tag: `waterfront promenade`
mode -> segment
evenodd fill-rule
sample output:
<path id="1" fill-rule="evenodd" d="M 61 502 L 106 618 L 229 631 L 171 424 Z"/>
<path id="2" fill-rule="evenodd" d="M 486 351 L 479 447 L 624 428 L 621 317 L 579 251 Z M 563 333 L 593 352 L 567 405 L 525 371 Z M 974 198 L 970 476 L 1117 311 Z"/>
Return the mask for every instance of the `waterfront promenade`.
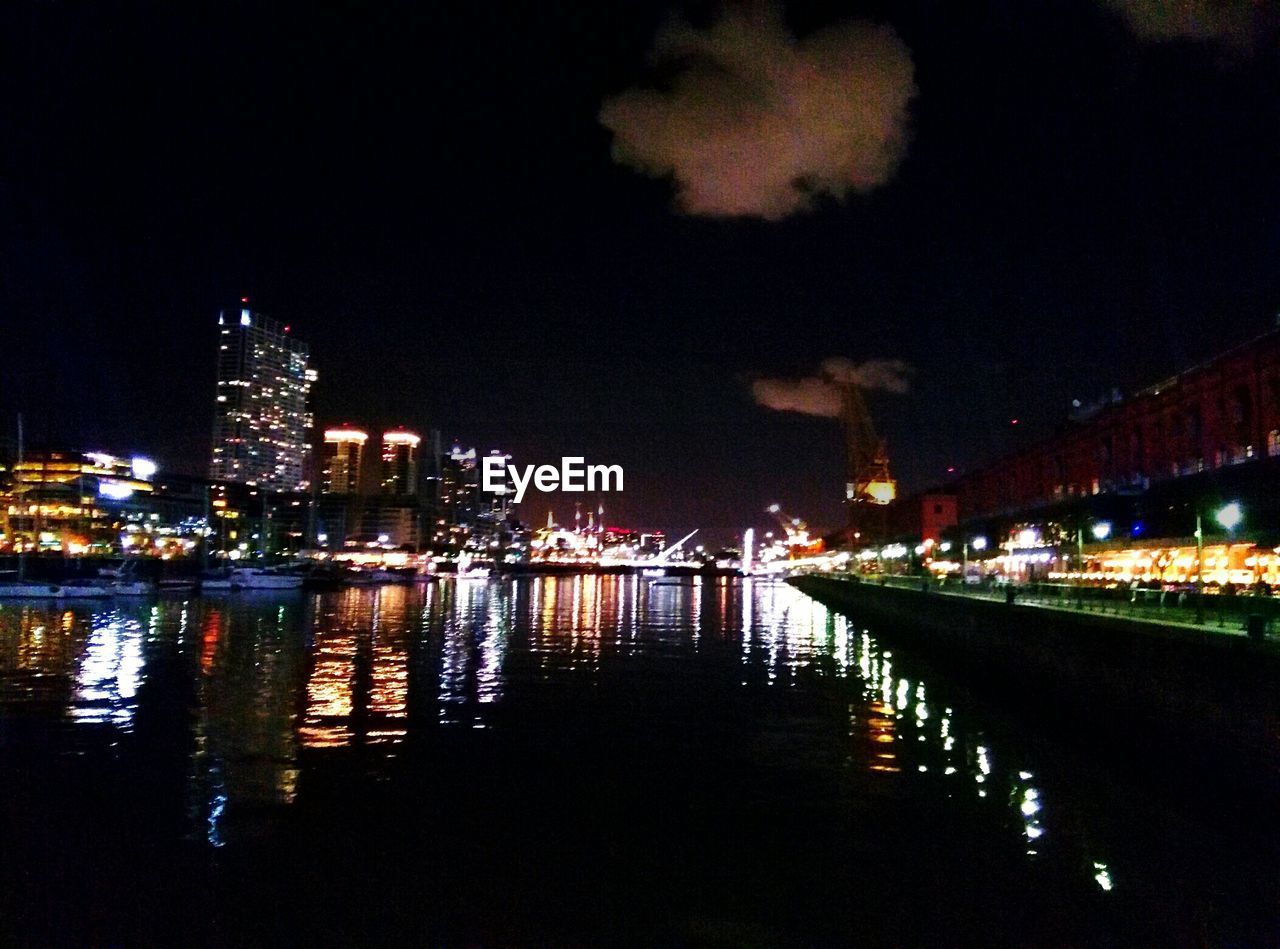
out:
<path id="1" fill-rule="evenodd" d="M 928 592 L 943 596 L 1007 603 L 1011 589 L 1014 604 L 1151 624 L 1158 627 L 1174 627 L 1230 636 L 1247 636 L 1250 616 L 1261 617 L 1264 631 L 1270 635 L 1280 628 L 1280 599 L 1250 594 L 1206 594 L 1198 611 L 1194 593 L 1142 588 L 1106 588 L 1060 583 L 1036 583 L 1007 586 L 967 586 L 956 582 L 940 583 L 929 578 L 894 576 L 872 577 L 868 582 L 896 588 L 921 591 L 927 581 Z M 1272 643 L 1275 649 L 1280 650 L 1280 644 Z"/>

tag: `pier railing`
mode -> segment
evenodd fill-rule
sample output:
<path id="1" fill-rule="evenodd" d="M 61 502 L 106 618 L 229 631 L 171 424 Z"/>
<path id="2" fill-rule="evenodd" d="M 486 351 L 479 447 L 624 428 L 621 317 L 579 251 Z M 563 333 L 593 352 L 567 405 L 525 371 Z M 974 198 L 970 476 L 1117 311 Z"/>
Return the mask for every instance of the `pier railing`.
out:
<path id="1" fill-rule="evenodd" d="M 1154 622 L 1169 623 L 1262 636 L 1270 626 L 1280 630 L 1280 598 L 1247 592 L 1233 593 L 1198 593 L 1193 590 L 1170 590 L 1139 587 L 1105 587 L 1053 582 L 1034 582 L 1018 584 L 966 584 L 957 578 L 941 580 L 925 576 L 873 576 L 860 578 L 865 582 L 973 598 L 1004 601 L 1055 609 L 1098 613 Z"/>

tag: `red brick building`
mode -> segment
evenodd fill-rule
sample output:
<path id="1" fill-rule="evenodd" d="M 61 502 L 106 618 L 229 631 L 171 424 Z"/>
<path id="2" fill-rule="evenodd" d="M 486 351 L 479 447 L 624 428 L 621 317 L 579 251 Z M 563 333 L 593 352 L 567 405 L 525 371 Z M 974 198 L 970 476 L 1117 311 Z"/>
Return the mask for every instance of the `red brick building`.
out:
<path id="1" fill-rule="evenodd" d="M 1100 494 L 1141 494 L 1160 482 L 1245 464 L 1258 459 L 1280 456 L 1280 328 L 1237 347 L 1213 359 L 1076 420 L 1056 436 L 962 476 L 945 489 L 955 494 L 957 515 L 960 522 L 1031 511 Z M 924 503 L 924 495 L 905 504 Z"/>

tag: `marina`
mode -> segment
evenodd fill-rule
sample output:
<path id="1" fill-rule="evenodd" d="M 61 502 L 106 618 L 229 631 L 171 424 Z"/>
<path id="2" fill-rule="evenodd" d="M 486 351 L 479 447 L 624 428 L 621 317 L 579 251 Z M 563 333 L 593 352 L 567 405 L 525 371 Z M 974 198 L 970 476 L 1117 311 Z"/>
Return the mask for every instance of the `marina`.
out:
<path id="1" fill-rule="evenodd" d="M 428 941 L 504 942 L 536 930 L 554 941 L 598 942 L 623 929 L 638 941 L 825 942 L 867 937 L 881 942 L 981 942 L 996 928 L 1010 941 L 1195 940 L 1246 941 L 1264 931 L 1277 897 L 1266 873 L 1278 841 L 1236 807 L 1191 802 L 1122 765 L 1109 745 L 1065 714 L 1048 732 L 972 693 L 961 676 L 785 584 L 742 579 L 577 575 L 196 598 L 78 605 L 0 604 L 0 722 L 3 908 L 4 934 L 87 942 L 298 941 L 324 937 L 378 942 L 409 929 Z M 612 871 L 594 872 L 607 850 Z"/>

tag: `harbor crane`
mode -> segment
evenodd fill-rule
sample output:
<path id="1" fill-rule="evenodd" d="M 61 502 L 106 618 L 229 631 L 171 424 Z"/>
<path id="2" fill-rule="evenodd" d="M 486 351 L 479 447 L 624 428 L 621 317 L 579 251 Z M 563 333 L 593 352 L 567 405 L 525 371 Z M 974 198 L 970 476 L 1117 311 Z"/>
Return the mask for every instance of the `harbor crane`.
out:
<path id="1" fill-rule="evenodd" d="M 844 379 L 836 383 L 841 389 L 841 422 L 846 444 L 846 482 L 845 501 L 848 511 L 847 541 L 877 537 L 884 533 L 886 507 L 896 498 L 896 483 L 889 472 L 889 460 L 885 443 L 877 434 L 861 388 L 854 379 Z"/>

